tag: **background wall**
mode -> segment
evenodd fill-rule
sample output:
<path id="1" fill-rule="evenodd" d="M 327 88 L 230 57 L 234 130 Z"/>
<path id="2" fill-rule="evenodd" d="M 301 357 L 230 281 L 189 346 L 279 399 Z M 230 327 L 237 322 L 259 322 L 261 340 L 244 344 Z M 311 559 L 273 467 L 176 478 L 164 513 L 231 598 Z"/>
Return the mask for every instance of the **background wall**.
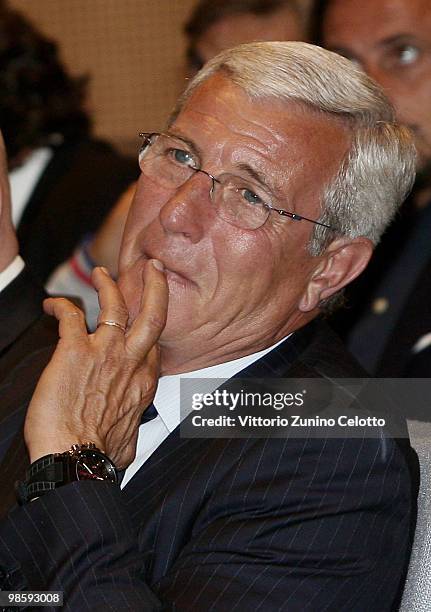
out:
<path id="1" fill-rule="evenodd" d="M 181 26 L 196 0 L 11 0 L 10 5 L 21 10 L 46 34 L 56 40 L 60 45 L 62 57 L 73 74 L 88 74 L 90 78 L 88 105 L 95 119 L 95 133 L 114 141 L 124 149 L 134 150 L 138 140 L 136 136 L 140 130 L 155 129 L 163 127 L 167 115 L 184 83 L 183 47 L 184 43 Z"/>
<path id="2" fill-rule="evenodd" d="M 42 31 L 60 44 L 63 59 L 73 74 L 88 74 L 90 78 L 88 104 L 94 118 L 95 133 L 116 143 L 120 148 L 131 153 L 136 151 L 138 142 L 137 133 L 141 130 L 162 129 L 179 92 L 184 86 L 184 52 L 185 42 L 182 32 L 182 26 L 197 0 L 10 0 L 10 5 L 24 12 Z"/>

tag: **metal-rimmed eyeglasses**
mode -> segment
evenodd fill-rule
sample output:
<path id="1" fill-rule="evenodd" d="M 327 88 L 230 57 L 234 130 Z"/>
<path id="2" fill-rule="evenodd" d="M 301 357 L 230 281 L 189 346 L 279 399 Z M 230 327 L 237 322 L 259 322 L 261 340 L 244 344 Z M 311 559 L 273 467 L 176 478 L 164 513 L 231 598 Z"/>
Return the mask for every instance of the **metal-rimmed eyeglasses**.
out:
<path id="1" fill-rule="evenodd" d="M 269 196 L 257 182 L 228 173 L 224 173 L 216 177 L 199 167 L 195 153 L 187 143 L 180 138 L 163 133 L 151 132 L 153 133 L 141 132 L 139 135 L 143 140 L 139 153 L 139 165 L 142 173 L 168 189 L 176 189 L 182 186 L 193 176 L 199 172 L 211 178 L 210 196 L 218 216 L 230 224 L 242 229 L 254 230 L 263 226 L 268 219 L 271 212 L 275 212 L 282 216 L 298 221 L 304 220 L 331 230 L 336 231 L 333 227 L 326 224 L 283 209 L 276 208 L 270 202 Z"/>

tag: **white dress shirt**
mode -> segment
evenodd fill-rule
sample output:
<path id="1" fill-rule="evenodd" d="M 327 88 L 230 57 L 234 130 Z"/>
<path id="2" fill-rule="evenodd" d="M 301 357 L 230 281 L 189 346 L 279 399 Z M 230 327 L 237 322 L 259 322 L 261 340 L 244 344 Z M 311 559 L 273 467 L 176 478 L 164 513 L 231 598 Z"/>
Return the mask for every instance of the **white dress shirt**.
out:
<path id="1" fill-rule="evenodd" d="M 415 344 L 412 349 L 412 354 L 416 354 L 424 350 L 430 346 L 431 344 L 431 333 L 427 333 L 419 338 Z"/>
<path id="2" fill-rule="evenodd" d="M 52 149 L 48 147 L 42 147 L 32 151 L 23 164 L 12 170 L 9 174 L 10 185 L 11 189 L 12 211 L 12 220 L 15 227 L 17 227 L 20 221 L 36 185 L 47 166 L 53 155 Z"/>
<path id="3" fill-rule="evenodd" d="M 0 292 L 2 292 L 20 273 L 23 269 L 25 264 L 22 258 L 18 254 L 14 259 L 4 270 L 0 272 Z"/>
<path id="4" fill-rule="evenodd" d="M 140 468 L 168 436 L 181 423 L 181 417 L 185 418 L 187 414 L 180 414 L 180 378 L 203 378 L 208 379 L 208 386 L 206 390 L 209 394 L 226 381 L 265 355 L 288 338 L 290 334 L 267 349 L 231 361 L 190 372 L 160 378 L 156 394 L 153 402 L 158 412 L 158 416 L 140 426 L 138 434 L 137 449 L 135 459 L 127 469 L 121 483 L 121 489 L 126 485 Z"/>

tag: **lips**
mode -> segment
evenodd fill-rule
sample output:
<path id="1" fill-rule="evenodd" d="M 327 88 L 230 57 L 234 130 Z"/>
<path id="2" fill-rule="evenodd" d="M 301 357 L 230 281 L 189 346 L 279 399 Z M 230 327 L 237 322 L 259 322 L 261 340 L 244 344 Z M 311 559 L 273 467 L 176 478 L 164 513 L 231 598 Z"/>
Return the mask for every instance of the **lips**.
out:
<path id="1" fill-rule="evenodd" d="M 192 281 L 186 277 L 166 267 L 165 266 L 166 273 L 166 277 L 169 283 L 171 281 L 184 286 L 190 285 Z"/>
<path id="2" fill-rule="evenodd" d="M 162 255 L 147 251 L 144 251 L 143 255 L 147 259 L 158 259 L 163 263 L 165 267 L 165 271 L 168 282 L 171 281 L 177 284 L 181 285 L 185 287 L 197 284 L 185 273 L 181 269 L 180 271 L 176 265 L 170 263 L 167 258 Z"/>

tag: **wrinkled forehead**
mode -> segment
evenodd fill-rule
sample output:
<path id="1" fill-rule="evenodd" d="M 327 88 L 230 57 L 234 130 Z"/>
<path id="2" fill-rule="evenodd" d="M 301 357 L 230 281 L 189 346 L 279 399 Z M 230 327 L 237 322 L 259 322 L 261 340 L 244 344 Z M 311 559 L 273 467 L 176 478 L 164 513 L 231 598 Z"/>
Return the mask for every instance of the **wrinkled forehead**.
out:
<path id="1" fill-rule="evenodd" d="M 172 115 L 167 125 L 189 123 L 191 114 L 201 115 L 203 119 L 220 121 L 234 132 L 240 132 L 242 128 L 247 133 L 253 134 L 260 129 L 281 139 L 287 131 L 291 135 L 295 132 L 309 132 L 315 134 L 319 131 L 337 130 L 341 133 L 350 134 L 352 123 L 345 116 L 332 113 L 325 112 L 304 100 L 299 99 L 293 95 L 289 96 L 266 96 L 263 91 L 261 95 L 249 94 L 243 86 L 236 83 L 228 72 L 219 70 L 206 78 L 194 89 Z M 200 122 L 195 123 L 193 127 L 198 131 L 204 129 L 205 124 Z"/>
<path id="2" fill-rule="evenodd" d="M 289 193 L 291 198 L 296 198 L 308 191 L 316 194 L 337 172 L 351 145 L 351 131 L 344 121 L 330 114 L 318 111 L 302 103 L 271 98 L 251 99 L 245 91 L 223 74 L 217 73 L 201 84 L 190 96 L 170 128 L 170 132 L 190 141 L 198 152 L 201 162 L 209 172 L 216 174 L 223 171 L 238 174 L 240 167 L 247 164 L 264 175 L 276 193 Z"/>

